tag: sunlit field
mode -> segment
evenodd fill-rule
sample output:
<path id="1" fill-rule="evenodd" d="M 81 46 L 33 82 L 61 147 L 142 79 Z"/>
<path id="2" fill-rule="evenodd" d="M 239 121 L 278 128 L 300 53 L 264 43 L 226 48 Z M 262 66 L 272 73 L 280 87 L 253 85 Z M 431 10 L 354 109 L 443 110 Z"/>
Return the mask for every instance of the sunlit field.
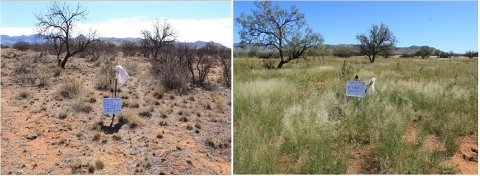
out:
<path id="1" fill-rule="evenodd" d="M 393 58 L 389 59 L 378 58 L 373 64 L 363 57 L 343 59 L 331 57 L 307 58 L 286 63 L 282 69 L 264 69 L 277 65 L 278 59 L 234 58 L 234 174 L 241 174 L 430 174 L 446 174 L 461 173 L 451 159 L 459 154 L 462 141 L 477 141 L 477 109 L 478 105 L 477 59 L 458 58 L 446 59 Z M 346 82 L 353 79 L 357 75 L 364 82 L 376 77 L 375 92 L 369 90 L 365 98 L 346 97 Z"/>

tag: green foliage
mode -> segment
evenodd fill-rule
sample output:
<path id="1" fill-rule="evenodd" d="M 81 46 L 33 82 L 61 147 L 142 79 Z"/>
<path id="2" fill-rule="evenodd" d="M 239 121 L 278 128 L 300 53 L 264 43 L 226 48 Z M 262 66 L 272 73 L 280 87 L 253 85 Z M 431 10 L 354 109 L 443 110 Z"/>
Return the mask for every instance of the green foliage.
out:
<path id="1" fill-rule="evenodd" d="M 333 50 L 333 55 L 339 57 L 344 58 L 348 58 L 352 56 L 354 54 L 353 49 L 353 48 L 347 45 L 342 45 L 335 47 Z"/>
<path id="2" fill-rule="evenodd" d="M 304 57 L 309 49 L 323 44 L 324 39 L 320 34 L 315 32 L 310 28 L 308 26 L 305 18 L 305 14 L 299 12 L 298 8 L 294 4 L 289 8 L 283 8 L 279 5 L 275 5 L 270 1 L 254 1 L 256 9 L 252 9 L 252 14 L 248 15 L 244 12 L 237 18 L 235 18 L 236 25 L 240 26 L 239 34 L 241 40 L 240 44 L 252 44 L 259 47 L 264 47 L 276 49 L 279 53 L 283 53 L 280 57 L 280 61 L 277 68 L 282 68 L 283 64 L 287 63 L 293 60 Z"/>
<path id="3" fill-rule="evenodd" d="M 466 50 L 465 56 L 471 59 L 475 57 L 479 58 L 478 57 L 478 52 L 472 51 L 473 50 L 468 50 L 467 52 Z"/>
<path id="4" fill-rule="evenodd" d="M 423 59 L 427 59 L 429 57 L 433 54 L 433 49 L 427 46 L 422 46 L 419 51 L 416 52 L 415 55 L 419 56 Z"/>
<path id="5" fill-rule="evenodd" d="M 353 173 L 380 174 L 454 174 L 458 173 L 454 166 L 446 164 L 448 159 L 459 148 L 458 138 L 467 135 L 476 135 L 478 127 L 477 60 L 457 59 L 452 61 L 432 60 L 426 63 L 419 59 L 412 59 L 407 62 L 403 59 L 378 60 L 379 64 L 374 65 L 328 57 L 323 61 L 317 58 L 293 62 L 284 69 L 266 69 L 261 67 L 262 59 L 234 59 L 234 103 L 233 107 L 234 149 L 234 174 L 347 174 L 351 166 L 357 164 L 361 167 Z M 357 73 L 363 81 L 373 77 L 377 77 L 376 92 L 369 92 L 365 98 L 345 97 L 345 79 L 351 79 Z M 350 159 L 360 150 L 366 159 L 365 163 L 350 163 L 358 161 Z M 428 147 L 429 139 L 438 139 L 436 144 L 445 149 Z M 414 133 L 408 134 L 413 129 Z"/>
<path id="6" fill-rule="evenodd" d="M 359 42 L 358 48 L 360 53 L 367 56 L 367 57 L 371 63 L 375 62 L 376 56 L 391 49 L 391 48 L 395 47 L 396 43 L 398 42 L 396 38 L 386 25 L 385 26 L 382 22 L 380 26 L 373 24 L 371 29 L 369 29 L 368 34 L 361 34 L 356 36 L 356 38 Z"/>

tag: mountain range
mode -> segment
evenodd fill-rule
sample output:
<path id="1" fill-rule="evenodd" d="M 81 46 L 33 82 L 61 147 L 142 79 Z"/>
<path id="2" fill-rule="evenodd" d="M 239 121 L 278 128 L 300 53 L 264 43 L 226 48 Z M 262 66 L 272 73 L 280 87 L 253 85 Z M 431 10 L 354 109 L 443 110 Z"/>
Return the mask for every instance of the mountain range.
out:
<path id="1" fill-rule="evenodd" d="M 17 42 L 22 41 L 24 41 L 30 43 L 41 43 L 42 39 L 36 35 L 30 35 L 14 36 L 2 35 L 0 36 L 2 45 L 11 46 Z M 104 37 L 99 40 L 108 41 L 118 46 L 119 45 L 124 41 L 130 41 L 137 42 L 141 40 L 141 38 L 116 38 L 112 37 L 106 38 L 108 37 Z M 216 46 L 223 46 L 222 44 L 211 41 L 210 42 L 202 41 L 198 41 L 194 42 L 186 42 L 191 44 L 194 46 L 201 47 L 208 43 L 212 43 Z M 226 47 L 230 48 L 231 47 L 225 46 Z"/>
<path id="2" fill-rule="evenodd" d="M 405 47 L 395 47 L 395 51 L 393 51 L 397 54 L 412 54 L 416 52 L 417 51 L 419 51 L 421 46 L 411 45 L 413 46 Z M 249 49 L 254 45 L 248 45 L 244 48 L 241 47 L 240 43 L 234 43 L 233 48 L 234 46 L 234 51 L 249 51 Z M 339 44 L 335 45 L 327 45 L 330 46 L 333 48 L 340 46 L 348 46 L 353 47 L 356 45 L 352 44 Z M 265 52 L 272 51 L 272 49 L 265 49 L 261 47 L 260 46 L 259 50 Z M 434 49 L 436 48 L 432 47 L 430 48 Z"/>

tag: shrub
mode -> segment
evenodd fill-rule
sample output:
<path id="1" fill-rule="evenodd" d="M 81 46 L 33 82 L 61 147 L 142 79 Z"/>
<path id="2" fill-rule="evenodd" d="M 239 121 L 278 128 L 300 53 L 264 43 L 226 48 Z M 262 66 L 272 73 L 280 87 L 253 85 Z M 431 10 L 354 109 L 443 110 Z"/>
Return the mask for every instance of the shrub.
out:
<path id="1" fill-rule="evenodd" d="M 71 78 L 65 78 L 63 83 L 60 87 L 59 92 L 64 98 L 73 98 L 79 94 L 81 90 L 81 86 L 80 82 L 75 79 Z"/>
<path id="2" fill-rule="evenodd" d="M 168 122 L 165 120 L 160 120 L 159 123 L 160 126 L 168 126 Z"/>
<path id="3" fill-rule="evenodd" d="M 21 41 L 17 42 L 12 46 L 13 48 L 18 50 L 21 51 L 28 51 L 26 50 L 30 49 L 31 45 L 28 42 L 24 41 Z"/>
<path id="4" fill-rule="evenodd" d="M 31 92 L 26 89 L 21 89 L 23 90 L 20 90 L 18 97 L 20 99 L 26 99 L 31 96 Z"/>
<path id="5" fill-rule="evenodd" d="M 73 105 L 72 104 L 72 108 L 78 112 L 83 112 L 88 113 L 92 111 L 93 111 L 93 106 L 90 104 L 85 103 L 86 101 L 82 99 L 77 99 Z"/>
<path id="6" fill-rule="evenodd" d="M 158 99 L 159 99 L 163 98 L 164 92 L 165 92 L 164 87 L 163 85 L 159 85 L 161 86 L 157 86 L 154 91 L 153 96 Z"/>
<path id="7" fill-rule="evenodd" d="M 152 106 L 154 105 L 151 105 L 145 108 L 140 110 L 139 111 L 139 115 L 142 116 L 149 117 L 153 114 L 150 113 L 152 112 L 154 107 Z"/>

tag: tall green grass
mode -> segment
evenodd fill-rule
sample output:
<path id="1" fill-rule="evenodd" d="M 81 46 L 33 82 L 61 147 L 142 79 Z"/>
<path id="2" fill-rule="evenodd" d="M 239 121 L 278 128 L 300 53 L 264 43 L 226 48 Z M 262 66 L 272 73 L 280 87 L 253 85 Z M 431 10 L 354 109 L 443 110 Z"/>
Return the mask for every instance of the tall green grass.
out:
<path id="1" fill-rule="evenodd" d="M 358 173 L 409 174 L 455 173 L 454 167 L 443 163 L 456 152 L 459 146 L 458 139 L 463 136 L 477 134 L 477 60 L 457 59 L 450 60 L 388 59 L 379 60 L 371 65 L 363 59 L 313 58 L 295 61 L 278 70 L 266 69 L 270 63 L 276 61 L 242 58 L 234 58 L 234 174 L 338 174 L 345 173 L 355 160 L 350 159 L 358 149 L 372 148 L 368 151 L 369 162 L 363 163 Z M 364 82 L 376 76 L 375 94 L 369 91 L 364 99 L 345 97 L 346 80 L 351 80 L 357 73 Z M 432 149 L 423 146 L 427 136 L 437 136 L 439 144 L 445 149 Z M 404 140 L 405 133 L 410 127 L 415 129 L 414 143 Z"/>

